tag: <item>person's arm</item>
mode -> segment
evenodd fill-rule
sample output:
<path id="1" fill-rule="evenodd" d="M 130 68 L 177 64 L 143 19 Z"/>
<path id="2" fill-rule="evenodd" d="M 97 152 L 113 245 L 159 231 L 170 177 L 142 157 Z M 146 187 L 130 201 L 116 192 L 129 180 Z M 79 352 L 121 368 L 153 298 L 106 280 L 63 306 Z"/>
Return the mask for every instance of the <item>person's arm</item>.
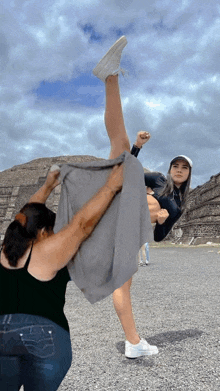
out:
<path id="1" fill-rule="evenodd" d="M 59 232 L 43 240 L 34 246 L 33 255 L 35 262 L 35 269 L 37 274 L 43 268 L 49 270 L 55 274 L 57 271 L 66 266 L 70 259 L 74 257 L 82 242 L 90 235 L 101 218 L 111 203 L 116 193 L 121 189 L 123 181 L 123 165 L 119 166 L 115 166 L 112 171 L 106 183 L 76 214 L 72 219 L 68 225 Z M 33 261 L 32 263 L 32 270 L 33 268 Z"/>
<path id="2" fill-rule="evenodd" d="M 166 220 L 163 224 L 158 224 L 157 222 L 154 231 L 154 239 L 156 242 L 160 242 L 161 241 L 167 236 L 171 229 L 174 223 L 170 222 Z"/>
<path id="3" fill-rule="evenodd" d="M 156 221 L 156 225 L 154 231 L 154 239 L 157 243 L 158 242 L 162 241 L 167 235 L 172 227 L 173 223 L 172 223 L 168 213 L 167 209 L 161 208 L 159 212 L 157 212 Z M 155 190 L 156 193 L 158 193 L 158 189 L 163 189 L 166 183 L 166 179 L 163 174 L 162 174 L 158 172 L 148 172 L 150 173 L 145 173 L 145 184 L 149 189 L 149 187 Z M 158 197 L 155 198 L 158 200 Z"/>
<path id="4" fill-rule="evenodd" d="M 181 215 L 181 213 L 176 214 L 176 216 L 171 218 L 169 215 L 164 222 L 165 223 L 160 224 L 157 222 L 155 227 L 154 234 L 154 240 L 157 242 L 159 242 L 163 240 L 168 234 L 171 230 L 174 224 L 177 222 Z M 165 209 L 161 209 L 161 211 L 166 211 L 168 215 L 168 213 Z M 165 217 L 165 214 L 164 215 Z"/>
<path id="5" fill-rule="evenodd" d="M 145 131 L 139 131 L 137 134 L 135 143 L 133 145 L 130 153 L 136 157 L 137 157 L 140 151 L 140 150 L 144 144 L 148 141 L 149 141 L 150 137 L 150 133 Z"/>
<path id="6" fill-rule="evenodd" d="M 60 172 L 59 170 L 55 170 L 53 171 L 49 171 L 45 182 L 39 190 L 33 195 L 31 197 L 28 202 L 28 203 L 37 202 L 41 203 L 45 203 L 47 199 L 55 187 L 59 185 L 60 183 L 59 179 L 58 179 Z"/>
<path id="7" fill-rule="evenodd" d="M 166 179 L 164 175 L 162 173 L 158 172 L 145 172 L 144 174 L 145 186 L 151 188 L 154 192 L 157 188 L 157 193 L 160 188 L 162 190 L 166 183 Z"/>
<path id="8" fill-rule="evenodd" d="M 163 240 L 167 235 L 171 228 L 169 230 L 167 227 L 165 223 L 161 225 L 160 226 L 157 222 L 154 230 L 154 240 L 155 242 L 159 242 Z"/>

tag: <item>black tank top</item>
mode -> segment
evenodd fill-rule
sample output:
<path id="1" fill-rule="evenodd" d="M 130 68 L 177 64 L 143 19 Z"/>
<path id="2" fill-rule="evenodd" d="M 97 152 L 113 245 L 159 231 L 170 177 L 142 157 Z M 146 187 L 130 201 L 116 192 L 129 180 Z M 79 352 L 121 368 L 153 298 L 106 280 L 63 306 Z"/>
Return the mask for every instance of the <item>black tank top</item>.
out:
<path id="1" fill-rule="evenodd" d="M 65 303 L 66 286 L 70 278 L 68 271 L 66 267 L 57 272 L 56 276 L 52 280 L 43 282 L 30 275 L 27 269 L 30 262 L 32 249 L 32 247 L 30 253 L 24 267 L 19 269 L 9 269 L 5 267 L 0 263 L 0 315 L 19 313 L 35 315 L 41 316 L 47 318 L 69 331 L 68 323 L 63 311 Z"/>

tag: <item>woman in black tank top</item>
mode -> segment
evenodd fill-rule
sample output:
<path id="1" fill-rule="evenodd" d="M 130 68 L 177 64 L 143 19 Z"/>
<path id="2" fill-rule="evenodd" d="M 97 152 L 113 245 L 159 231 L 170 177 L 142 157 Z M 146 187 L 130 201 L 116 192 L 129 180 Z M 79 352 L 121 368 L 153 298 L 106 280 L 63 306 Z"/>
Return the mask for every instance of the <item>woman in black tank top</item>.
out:
<path id="1" fill-rule="evenodd" d="M 21 210 L 7 229 L 2 247 L 0 261 L 0 390 L 5 391 L 9 389 L 18 390 L 23 385 L 25 391 L 41 390 L 56 391 L 71 365 L 72 356 L 68 322 L 63 311 L 65 300 L 66 287 L 70 278 L 66 266 L 69 261 L 73 258 L 82 242 L 89 236 L 112 201 L 116 193 L 121 190 L 123 179 L 123 165 L 114 167 L 105 184 L 81 209 L 72 219 L 69 224 L 56 234 L 52 233 L 56 215 L 44 205 L 52 190 L 59 184 L 59 170 L 49 172 L 45 183 Z"/>

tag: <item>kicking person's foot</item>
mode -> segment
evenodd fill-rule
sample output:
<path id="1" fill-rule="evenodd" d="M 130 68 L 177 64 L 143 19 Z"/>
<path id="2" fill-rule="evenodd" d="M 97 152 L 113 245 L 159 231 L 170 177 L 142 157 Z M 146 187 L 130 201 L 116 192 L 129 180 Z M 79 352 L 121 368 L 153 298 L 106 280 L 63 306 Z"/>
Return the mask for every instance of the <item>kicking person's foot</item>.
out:
<path id="1" fill-rule="evenodd" d="M 128 358 L 135 358 L 143 356 L 157 354 L 158 352 L 158 348 L 155 346 L 149 345 L 147 341 L 145 339 L 141 339 L 139 343 L 137 344 L 132 344 L 128 341 L 126 339 L 125 344 L 125 356 Z"/>
<path id="2" fill-rule="evenodd" d="M 60 166 L 56 165 L 58 164 L 53 164 L 50 169 L 49 171 L 51 172 L 56 171 L 60 171 Z"/>
<path id="3" fill-rule="evenodd" d="M 93 70 L 93 74 L 104 82 L 108 76 L 117 74 L 119 71 L 121 56 L 123 48 L 127 45 L 127 40 L 125 36 L 121 36 L 108 51 Z"/>

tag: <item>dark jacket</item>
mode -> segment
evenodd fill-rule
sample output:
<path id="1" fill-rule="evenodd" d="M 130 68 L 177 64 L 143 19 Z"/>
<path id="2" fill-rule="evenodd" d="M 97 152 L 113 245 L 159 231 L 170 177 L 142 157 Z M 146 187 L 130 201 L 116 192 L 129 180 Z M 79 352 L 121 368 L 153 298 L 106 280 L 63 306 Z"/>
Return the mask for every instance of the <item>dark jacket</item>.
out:
<path id="1" fill-rule="evenodd" d="M 163 174 L 158 172 L 148 172 L 150 173 L 145 173 L 144 177 L 146 186 L 151 188 L 154 192 L 153 197 L 155 197 L 159 203 L 162 208 L 168 210 L 169 216 L 163 224 L 156 223 L 154 234 L 154 241 L 158 242 L 162 241 L 168 234 L 175 223 L 181 216 L 181 205 L 180 190 L 175 185 L 173 192 L 167 196 L 160 196 L 162 190 L 166 184 L 167 180 Z M 133 145 L 131 152 L 131 154 L 137 157 L 140 149 Z"/>

